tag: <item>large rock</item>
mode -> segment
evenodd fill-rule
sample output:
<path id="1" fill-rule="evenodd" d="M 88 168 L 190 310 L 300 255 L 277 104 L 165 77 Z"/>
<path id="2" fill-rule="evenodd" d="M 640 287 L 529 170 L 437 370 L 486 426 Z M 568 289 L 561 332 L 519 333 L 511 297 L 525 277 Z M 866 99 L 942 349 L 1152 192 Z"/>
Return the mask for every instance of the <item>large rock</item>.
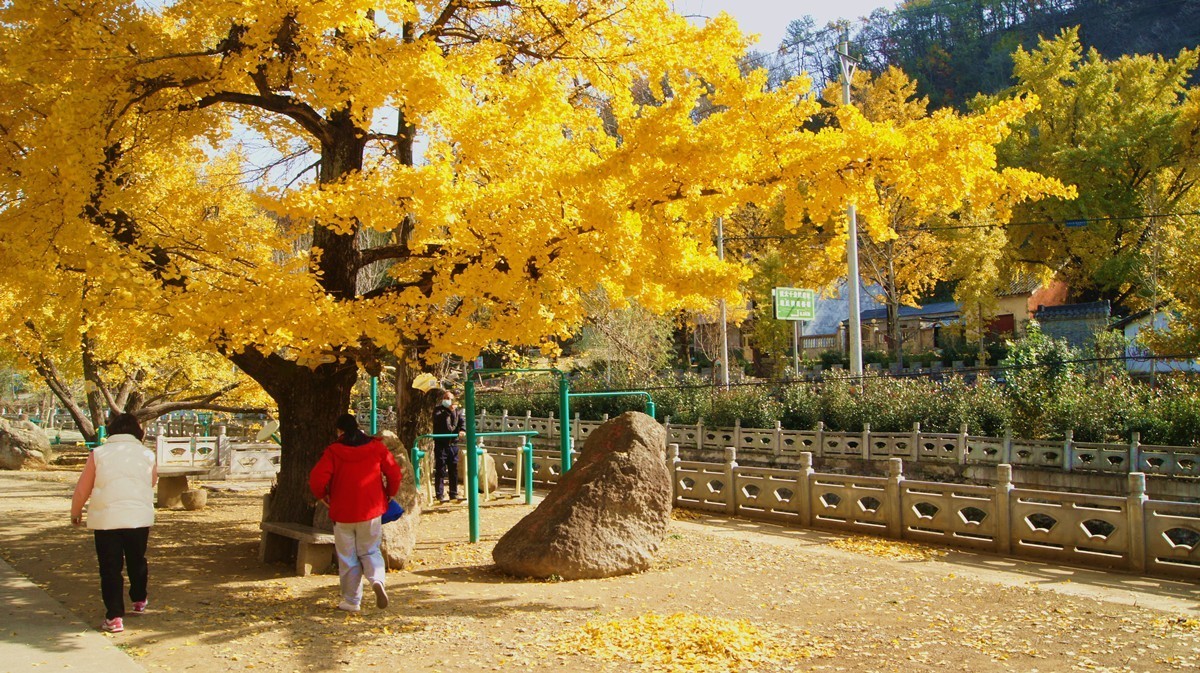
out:
<path id="1" fill-rule="evenodd" d="M 27 467 L 36 468 L 44 467 L 51 459 L 51 447 L 43 430 L 34 423 L 24 420 L 10 422 L 0 418 L 0 469 L 17 470 Z"/>
<path id="2" fill-rule="evenodd" d="M 502 571 L 519 576 L 544 578 L 556 575 L 565 579 L 602 578 L 648 569 L 667 529 L 672 505 L 672 479 L 665 460 L 666 430 L 647 415 L 631 411 L 601 425 L 589 435 L 578 461 L 534 511 L 523 519 L 500 539 L 493 551 L 493 558 Z"/>
<path id="3" fill-rule="evenodd" d="M 494 456 L 489 453 L 483 455 L 480 461 L 479 483 L 478 492 L 483 493 L 486 485 L 488 492 L 493 493 L 497 491 L 499 483 Z M 463 490 L 459 492 L 465 495 L 467 478 L 467 453 L 460 445 L 460 452 L 458 464 L 458 482 L 463 485 Z"/>
<path id="4" fill-rule="evenodd" d="M 406 449 L 402 448 L 394 434 L 385 431 L 381 438 L 392 452 L 401 470 L 402 478 L 396 499 L 406 512 L 397 520 L 384 525 L 382 550 L 388 568 L 397 570 L 404 569 L 415 547 L 422 508 L 422 498 L 413 478 L 413 468 Z"/>

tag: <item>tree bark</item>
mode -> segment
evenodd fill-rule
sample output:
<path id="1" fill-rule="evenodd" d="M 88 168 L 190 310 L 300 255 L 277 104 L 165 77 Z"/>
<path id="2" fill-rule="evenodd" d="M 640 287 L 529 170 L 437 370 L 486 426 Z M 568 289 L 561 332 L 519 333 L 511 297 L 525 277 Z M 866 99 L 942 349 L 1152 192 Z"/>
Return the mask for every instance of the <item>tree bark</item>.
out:
<path id="1" fill-rule="evenodd" d="M 259 383 L 278 404 L 281 442 L 285 450 L 281 451 L 280 471 L 273 491 L 268 520 L 311 525 L 314 505 L 308 486 L 309 473 L 325 449 L 337 436 L 335 419 L 349 409 L 352 388 L 358 376 L 357 363 L 351 360 L 321 365 L 312 370 L 274 354 L 267 356 L 252 350 L 232 355 L 231 360 Z"/>
<path id="2" fill-rule="evenodd" d="M 884 247 L 884 255 L 886 262 L 884 281 L 884 290 L 887 303 L 887 327 L 890 344 L 890 348 L 893 361 L 903 367 L 904 361 L 903 341 L 900 326 L 900 318 L 901 304 L 898 291 L 895 265 L 896 253 L 894 241 L 888 241 Z"/>
<path id="3" fill-rule="evenodd" d="M 420 391 L 412 388 L 412 382 L 420 369 L 406 358 L 402 356 L 397 363 L 396 374 L 396 404 L 397 434 L 402 446 L 406 448 L 411 447 L 419 435 L 432 431 L 432 411 L 434 403 L 435 391 Z"/>

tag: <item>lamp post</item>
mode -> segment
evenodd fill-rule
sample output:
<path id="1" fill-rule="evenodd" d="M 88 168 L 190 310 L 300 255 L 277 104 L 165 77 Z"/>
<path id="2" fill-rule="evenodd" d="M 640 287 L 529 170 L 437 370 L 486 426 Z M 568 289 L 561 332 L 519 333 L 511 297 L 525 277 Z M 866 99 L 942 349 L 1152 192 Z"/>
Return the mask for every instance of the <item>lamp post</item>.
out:
<path id="1" fill-rule="evenodd" d="M 723 389 L 729 390 L 729 372 L 728 361 L 729 357 L 728 346 L 727 313 L 726 300 L 722 297 L 719 304 L 720 310 L 719 318 L 721 333 L 721 345 L 720 360 L 721 382 Z M 718 249 L 718 257 L 722 262 L 724 259 L 724 247 L 723 218 L 719 216 L 717 221 Z"/>
<path id="2" fill-rule="evenodd" d="M 857 238 L 856 206 L 852 203 L 847 206 L 848 228 L 848 243 L 847 248 L 848 278 L 849 328 L 850 367 L 852 376 L 861 377 L 863 372 L 859 291 L 858 249 Z M 843 39 L 839 46 L 838 52 L 843 80 L 843 104 L 847 105 L 851 104 L 851 82 L 857 64 L 849 55 L 849 30 L 847 26 L 843 33 Z"/>

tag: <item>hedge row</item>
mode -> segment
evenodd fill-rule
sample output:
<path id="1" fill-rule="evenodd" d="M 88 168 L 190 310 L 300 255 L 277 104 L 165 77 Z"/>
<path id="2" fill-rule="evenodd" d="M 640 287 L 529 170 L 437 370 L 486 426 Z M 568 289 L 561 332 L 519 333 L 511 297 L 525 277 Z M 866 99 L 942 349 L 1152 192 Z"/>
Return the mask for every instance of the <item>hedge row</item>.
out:
<path id="1" fill-rule="evenodd" d="M 1103 374 L 1071 372 L 1057 377 L 1053 386 L 1032 389 L 984 380 L 971 384 L 958 377 L 941 382 L 920 378 L 871 378 L 862 383 L 845 378 L 816 383 L 798 382 L 779 384 L 745 383 L 723 390 L 694 375 L 664 377 L 656 380 L 601 380 L 583 376 L 572 382 L 572 392 L 632 389 L 649 390 L 656 401 L 658 418 L 691 425 L 701 418 L 712 427 L 729 427 L 739 421 L 743 427 L 772 428 L 778 419 L 786 429 L 811 429 L 821 420 L 829 430 L 860 431 L 867 422 L 877 432 L 909 431 L 915 421 L 927 432 L 957 432 L 964 422 L 972 433 L 999 436 L 1008 426 L 1021 438 L 1061 438 L 1069 428 L 1078 441 L 1127 441 L 1134 430 L 1140 433 L 1142 443 L 1190 446 L 1200 444 L 1200 383 L 1182 378 L 1170 379 L 1155 389 L 1110 371 Z M 481 393 L 478 405 L 492 413 L 558 415 L 558 396 L 541 383 L 507 385 L 503 392 Z M 624 396 L 572 400 L 572 412 L 589 421 L 643 408 L 643 397 Z"/>

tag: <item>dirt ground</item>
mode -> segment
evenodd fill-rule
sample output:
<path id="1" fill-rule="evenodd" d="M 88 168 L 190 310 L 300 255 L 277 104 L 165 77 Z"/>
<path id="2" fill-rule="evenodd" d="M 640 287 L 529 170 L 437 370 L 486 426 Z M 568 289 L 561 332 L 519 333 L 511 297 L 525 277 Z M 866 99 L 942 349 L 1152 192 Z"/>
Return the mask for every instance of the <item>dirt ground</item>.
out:
<path id="1" fill-rule="evenodd" d="M 413 568 L 388 575 L 392 607 L 350 615 L 337 611 L 336 575 L 293 578 L 285 565 L 264 566 L 256 559 L 262 489 L 211 492 L 206 511 L 160 510 L 151 538 L 150 612 L 126 618 L 127 632 L 110 636 L 149 671 L 504 671 L 723 671 L 1195 671 L 1200 669 L 1200 585 L 1061 567 L 983 555 L 847 539 L 839 535 L 677 512 L 655 568 L 622 578 L 585 581 L 528 581 L 502 576 L 491 566 L 490 550 L 498 536 L 532 508 L 508 498 L 482 509 L 483 542 L 468 545 L 465 506 L 442 507 L 424 513 Z M 0 473 L 0 555 L 88 623 L 99 623 L 102 614 L 92 536 L 69 525 L 69 496 L 77 474 L 66 471 Z"/>

